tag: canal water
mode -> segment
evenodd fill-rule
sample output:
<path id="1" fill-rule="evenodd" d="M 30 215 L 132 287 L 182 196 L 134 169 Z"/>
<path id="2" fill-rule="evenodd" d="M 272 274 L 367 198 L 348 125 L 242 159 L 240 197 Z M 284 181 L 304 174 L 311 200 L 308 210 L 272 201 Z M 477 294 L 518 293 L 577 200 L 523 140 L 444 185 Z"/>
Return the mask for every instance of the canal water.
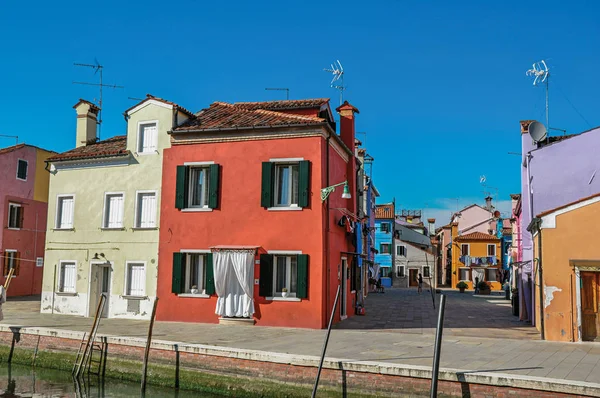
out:
<path id="1" fill-rule="evenodd" d="M 141 397 L 140 384 L 106 379 L 103 384 L 94 376 L 79 383 L 75 382 L 69 372 L 47 369 L 33 368 L 0 363 L 0 397 L 11 398 L 87 398 L 95 397 L 100 398 L 120 398 Z M 147 398 L 185 398 L 200 397 L 218 398 L 224 396 L 200 392 L 195 392 L 156 387 L 148 384 L 145 396 Z"/>

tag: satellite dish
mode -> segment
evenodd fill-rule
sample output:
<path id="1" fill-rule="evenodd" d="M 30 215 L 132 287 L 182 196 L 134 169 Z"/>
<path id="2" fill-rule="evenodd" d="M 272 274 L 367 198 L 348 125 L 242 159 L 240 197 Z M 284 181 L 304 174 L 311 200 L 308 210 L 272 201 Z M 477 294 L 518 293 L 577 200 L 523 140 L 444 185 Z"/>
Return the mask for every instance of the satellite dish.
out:
<path id="1" fill-rule="evenodd" d="M 534 121 L 529 125 L 528 130 L 529 134 L 533 140 L 536 143 L 541 141 L 545 139 L 547 135 L 547 131 L 545 126 L 541 123 L 536 121 Z"/>

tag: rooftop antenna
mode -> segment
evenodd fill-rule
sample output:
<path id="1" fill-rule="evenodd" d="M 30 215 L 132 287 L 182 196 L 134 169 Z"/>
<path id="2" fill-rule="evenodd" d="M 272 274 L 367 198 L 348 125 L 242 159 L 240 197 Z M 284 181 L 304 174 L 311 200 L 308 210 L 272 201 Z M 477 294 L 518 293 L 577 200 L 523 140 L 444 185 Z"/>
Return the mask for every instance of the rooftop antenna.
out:
<path id="1" fill-rule="evenodd" d="M 343 92 L 346 88 L 344 85 L 344 70 L 342 65 L 339 60 L 336 60 L 329 69 L 325 68 L 324 71 L 332 73 L 333 75 L 332 81 L 330 83 L 330 87 L 340 91 L 340 105 L 343 104 Z"/>
<path id="2" fill-rule="evenodd" d="M 286 91 L 286 100 L 289 100 L 289 88 L 265 88 L 265 90 L 272 91 Z"/>
<path id="3" fill-rule="evenodd" d="M 15 140 L 15 145 L 18 145 L 18 136 L 12 135 L 6 135 L 0 134 L 0 137 L 7 138 L 14 138 Z"/>
<path id="4" fill-rule="evenodd" d="M 138 101 L 142 101 L 144 100 L 143 98 L 129 97 L 127 98 L 130 100 Z"/>
<path id="5" fill-rule="evenodd" d="M 94 64 L 74 63 L 75 66 L 91 68 L 95 70 L 94 74 L 99 74 L 99 83 L 79 82 L 72 82 L 75 84 L 95 86 L 99 86 L 99 96 L 98 105 L 99 109 L 98 122 L 98 140 L 101 134 L 102 119 L 103 97 L 103 87 L 109 87 L 114 89 L 121 88 L 121 89 L 125 87 L 112 84 L 103 84 L 103 65 L 100 64 L 96 58 Z"/>
<path id="6" fill-rule="evenodd" d="M 498 200 L 498 188 L 488 186 L 486 183 L 487 179 L 485 175 L 481 175 L 480 178 L 480 183 L 482 186 L 484 195 L 492 197 L 492 192 L 490 191 L 486 191 L 486 189 L 493 190 L 495 190 L 495 199 Z"/>
<path id="7" fill-rule="evenodd" d="M 545 83 L 546 87 L 546 128 L 550 130 L 549 121 L 549 69 L 544 59 L 539 62 L 535 62 L 532 67 L 532 69 L 527 70 L 526 75 L 534 77 L 533 85 L 536 86 L 541 83 Z"/>

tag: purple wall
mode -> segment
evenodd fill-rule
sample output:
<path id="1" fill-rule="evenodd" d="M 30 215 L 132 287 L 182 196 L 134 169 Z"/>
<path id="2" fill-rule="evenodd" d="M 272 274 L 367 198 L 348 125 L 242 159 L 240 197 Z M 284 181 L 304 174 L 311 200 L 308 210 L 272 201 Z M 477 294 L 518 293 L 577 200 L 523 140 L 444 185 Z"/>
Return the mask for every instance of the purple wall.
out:
<path id="1" fill-rule="evenodd" d="M 600 157 L 598 153 L 600 149 L 600 127 L 570 138 L 537 148 L 527 132 L 527 128 L 522 128 L 522 159 L 521 172 L 522 212 L 521 221 L 523 261 L 529 261 L 533 259 L 533 252 L 532 235 L 526 230 L 533 216 L 580 199 L 600 192 Z M 529 187 L 527 181 L 528 177 L 527 166 L 529 162 L 530 182 Z M 535 308 L 535 297 L 533 297 L 533 308 Z M 527 275 L 523 272 L 522 276 L 525 280 Z"/>

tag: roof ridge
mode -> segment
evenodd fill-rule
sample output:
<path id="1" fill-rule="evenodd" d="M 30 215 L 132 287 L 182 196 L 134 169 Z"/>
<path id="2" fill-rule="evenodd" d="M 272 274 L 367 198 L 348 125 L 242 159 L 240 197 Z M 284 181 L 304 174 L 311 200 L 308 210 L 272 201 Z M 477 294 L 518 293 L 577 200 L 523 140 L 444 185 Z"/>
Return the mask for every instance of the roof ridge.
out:
<path id="1" fill-rule="evenodd" d="M 248 109 L 241 107 L 235 105 L 230 103 L 219 101 L 214 101 L 211 105 L 217 104 L 216 105 L 234 109 L 238 112 L 253 114 L 258 114 L 271 115 L 279 117 L 294 119 L 302 120 L 319 121 L 324 121 L 324 119 L 322 118 L 305 115 L 301 115 L 282 112 L 263 109 Z"/>

